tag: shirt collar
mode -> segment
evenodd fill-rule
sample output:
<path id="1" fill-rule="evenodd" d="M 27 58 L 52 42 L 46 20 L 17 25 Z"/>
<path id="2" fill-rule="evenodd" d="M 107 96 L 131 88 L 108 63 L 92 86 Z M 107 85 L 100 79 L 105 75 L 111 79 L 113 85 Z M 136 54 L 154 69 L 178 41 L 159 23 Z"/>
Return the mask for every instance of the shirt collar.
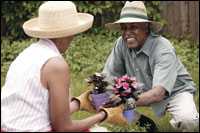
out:
<path id="1" fill-rule="evenodd" d="M 152 33 L 150 33 L 145 42 L 143 46 L 140 50 L 136 52 L 137 55 L 141 53 L 143 53 L 147 55 L 148 57 L 151 53 L 152 49 L 153 46 L 152 43 L 155 37 L 158 37 L 159 35 Z"/>

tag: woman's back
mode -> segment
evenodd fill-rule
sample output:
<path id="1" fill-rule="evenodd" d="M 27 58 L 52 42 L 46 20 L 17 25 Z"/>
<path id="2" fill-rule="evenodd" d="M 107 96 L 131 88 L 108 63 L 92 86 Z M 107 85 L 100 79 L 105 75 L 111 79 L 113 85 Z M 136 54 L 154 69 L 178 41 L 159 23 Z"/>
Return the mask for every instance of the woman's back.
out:
<path id="1" fill-rule="evenodd" d="M 48 90 L 41 85 L 40 78 L 40 71 L 42 67 L 49 59 L 53 57 L 60 56 L 60 54 L 57 49 L 51 41 L 46 39 L 42 39 L 37 43 L 33 44 L 29 47 L 24 50 L 13 62 L 10 67 L 8 71 L 6 79 L 5 84 L 2 89 L 1 96 L 1 107 L 2 107 L 1 111 L 2 115 L 1 122 L 1 128 L 6 131 L 49 131 L 51 130 L 49 118 Z"/>

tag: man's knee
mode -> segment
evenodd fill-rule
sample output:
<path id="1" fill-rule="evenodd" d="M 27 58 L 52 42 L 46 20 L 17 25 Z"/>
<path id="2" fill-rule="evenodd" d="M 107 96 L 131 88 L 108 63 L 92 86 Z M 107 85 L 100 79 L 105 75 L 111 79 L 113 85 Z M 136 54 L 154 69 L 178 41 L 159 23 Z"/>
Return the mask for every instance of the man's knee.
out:
<path id="1" fill-rule="evenodd" d="M 184 131 L 191 131 L 197 128 L 198 128 L 199 124 L 199 114 L 197 113 L 190 112 L 186 112 L 182 111 L 184 112 L 178 114 L 178 116 L 173 117 L 176 119 L 173 119 L 169 122 L 173 125 L 172 126 L 178 129 L 180 129 Z"/>

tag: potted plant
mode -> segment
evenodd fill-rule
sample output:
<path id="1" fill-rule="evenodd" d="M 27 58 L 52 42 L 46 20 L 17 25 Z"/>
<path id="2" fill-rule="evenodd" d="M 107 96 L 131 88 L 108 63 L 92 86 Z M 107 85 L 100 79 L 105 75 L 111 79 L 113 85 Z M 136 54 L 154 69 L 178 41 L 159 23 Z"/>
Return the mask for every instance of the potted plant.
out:
<path id="1" fill-rule="evenodd" d="M 126 75 L 123 76 L 118 78 L 115 78 L 115 83 L 113 87 L 113 91 L 115 95 L 119 97 L 122 100 L 119 102 L 124 104 L 124 109 L 123 114 L 129 123 L 136 122 L 140 127 L 144 127 L 147 131 L 157 131 L 157 127 L 153 120 L 146 116 L 137 112 L 136 109 L 135 103 L 138 99 L 138 95 L 144 92 L 144 85 L 141 83 L 137 81 L 135 77 L 130 77 Z"/>
<path id="2" fill-rule="evenodd" d="M 109 84 L 108 82 L 103 79 L 105 79 L 105 75 L 104 75 L 100 73 L 96 73 L 90 76 L 85 80 L 91 85 L 92 83 L 93 87 L 93 88 L 91 92 L 91 96 L 90 94 L 92 100 L 91 100 L 97 111 L 98 109 L 99 111 L 100 105 L 101 107 L 104 103 L 108 102 L 109 98 L 109 95 L 107 91 L 106 92 L 106 88 Z"/>
<path id="3" fill-rule="evenodd" d="M 123 76 L 118 78 L 116 78 L 114 79 L 115 83 L 113 87 L 113 91 L 115 95 L 119 96 L 121 99 L 121 101 L 124 105 L 124 113 L 123 111 L 124 117 L 129 121 L 127 122 L 131 122 L 138 118 L 138 114 L 135 111 L 135 103 L 138 94 L 142 93 L 143 89 L 142 91 L 141 85 L 136 79 L 135 77 L 130 77 L 126 75 Z"/>

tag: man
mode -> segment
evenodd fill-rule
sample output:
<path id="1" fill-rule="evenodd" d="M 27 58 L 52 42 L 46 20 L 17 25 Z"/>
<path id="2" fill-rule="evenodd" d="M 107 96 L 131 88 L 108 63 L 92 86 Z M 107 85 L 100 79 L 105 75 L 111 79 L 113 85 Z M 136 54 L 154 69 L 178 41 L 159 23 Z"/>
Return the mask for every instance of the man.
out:
<path id="1" fill-rule="evenodd" d="M 79 13 L 76 11 L 76 7 L 73 2 L 67 1 L 50 1 L 42 4 L 39 9 L 39 15 L 37 18 L 31 19 L 24 23 L 23 28 L 26 34 L 32 37 L 39 38 L 39 41 L 32 44 L 18 55 L 18 57 L 14 60 L 10 66 L 7 74 L 6 81 L 2 89 L 1 96 L 1 131 L 10 132 L 24 132 L 29 131 L 33 132 L 61 131 L 84 131 L 95 124 L 104 120 L 108 121 L 117 115 L 110 115 L 109 109 L 103 109 L 94 115 L 82 120 L 75 121 L 71 119 L 71 114 L 79 109 L 88 110 L 94 110 L 91 104 L 77 100 L 70 100 L 69 88 L 70 84 L 70 75 L 68 63 L 64 59 L 61 54 L 67 50 L 74 36 L 91 28 L 93 21 L 93 16 L 86 13 Z M 118 107 L 111 111 L 114 112 L 122 112 L 122 108 Z M 86 92 L 76 99 L 82 99 L 80 98 L 85 97 L 89 94 Z M 105 131 L 105 128 L 99 131 Z"/>
<path id="2" fill-rule="evenodd" d="M 120 15 L 120 19 L 116 22 L 107 24 L 106 26 L 111 29 L 121 28 L 122 36 L 118 38 L 114 47 L 106 62 L 103 72 L 110 76 L 118 77 L 126 74 L 129 76 L 134 76 L 141 82 L 145 84 L 146 91 L 138 96 L 138 100 L 136 102 L 136 106 L 147 106 L 151 105 L 157 116 L 162 116 L 167 110 L 172 116 L 172 120 L 170 120 L 171 125 L 176 128 L 182 129 L 184 131 L 189 131 L 198 126 L 199 120 L 199 114 L 196 109 L 195 104 L 193 99 L 193 95 L 196 89 L 191 77 L 185 68 L 176 55 L 175 50 L 169 41 L 165 38 L 161 36 L 152 33 L 150 30 L 153 25 L 159 27 L 156 22 L 148 20 L 146 9 L 144 3 L 140 1 L 135 1 L 133 2 L 126 2 L 124 7 L 123 7 Z"/>

